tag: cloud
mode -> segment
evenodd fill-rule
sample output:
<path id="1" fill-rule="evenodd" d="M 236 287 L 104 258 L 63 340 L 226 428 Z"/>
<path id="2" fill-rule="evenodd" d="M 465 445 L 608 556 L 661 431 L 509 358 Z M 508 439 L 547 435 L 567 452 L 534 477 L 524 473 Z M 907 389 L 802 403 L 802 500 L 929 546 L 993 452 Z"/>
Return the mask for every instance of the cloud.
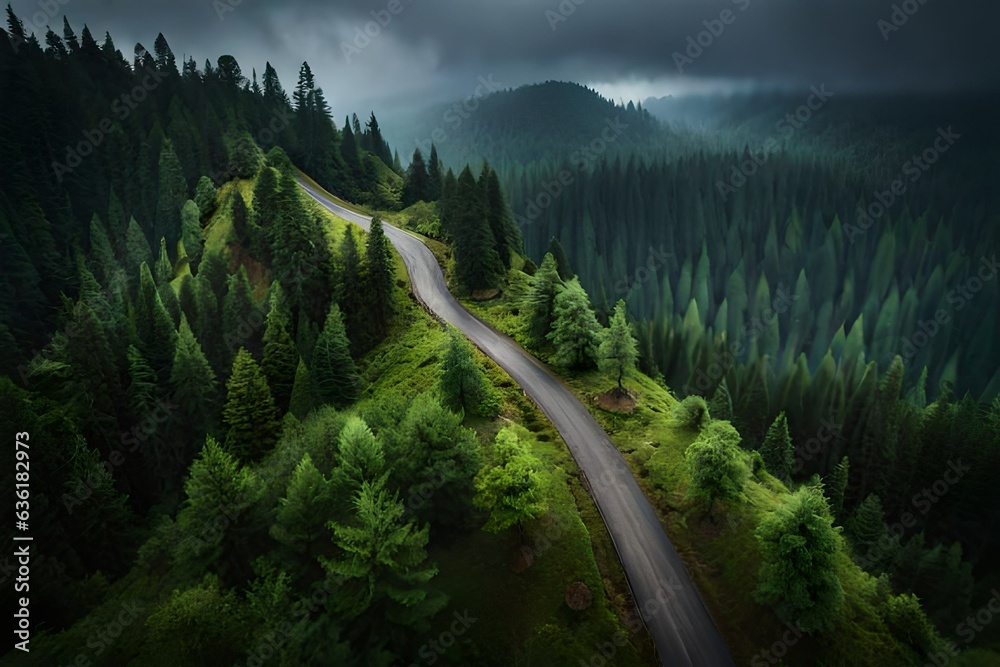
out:
<path id="1" fill-rule="evenodd" d="M 1000 73 L 990 49 L 1000 14 L 1000 4 L 968 0 L 898 0 L 897 4 L 916 11 L 886 40 L 877 22 L 892 19 L 893 2 L 874 0 L 589 0 L 302 0 L 287 2 L 260 0 L 70 0 L 60 7 L 79 34 L 85 21 L 99 40 L 107 29 L 128 58 L 136 40 L 151 48 L 157 32 L 163 32 L 178 58 L 192 54 L 200 65 L 225 53 L 236 56 L 246 74 L 270 61 L 276 68 L 286 89 L 293 89 L 301 61 L 309 61 L 337 116 L 391 106 L 418 104 L 467 94 L 468 83 L 489 72 L 511 86 L 553 79 L 600 82 L 611 92 L 700 90 L 719 82 L 767 81 L 792 85 L 825 83 L 843 90 L 939 90 L 999 87 Z M 672 57 L 717 20 L 725 9 L 735 17 L 681 75 Z M 39 10 L 38 0 L 13 0 L 14 11 L 24 19 Z M 366 28 L 369 42 L 348 57 L 343 44 L 363 43 Z M 59 34 L 61 17 L 51 19 Z"/>

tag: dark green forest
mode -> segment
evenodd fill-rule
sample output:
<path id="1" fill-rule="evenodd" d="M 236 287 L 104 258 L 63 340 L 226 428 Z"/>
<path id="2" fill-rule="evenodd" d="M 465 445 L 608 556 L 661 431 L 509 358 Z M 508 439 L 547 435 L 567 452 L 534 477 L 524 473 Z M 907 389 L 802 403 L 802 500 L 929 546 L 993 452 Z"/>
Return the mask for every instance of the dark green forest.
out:
<path id="1" fill-rule="evenodd" d="M 676 511 L 662 481 L 683 469 L 685 521 L 719 535 L 739 502 L 755 504 L 750 480 L 783 501 L 756 527 L 754 549 L 777 563 L 791 536 L 817 573 L 808 607 L 777 570 L 762 568 L 756 591 L 733 589 L 735 624 L 754 614 L 801 624 L 823 642 L 842 597 L 859 607 L 863 594 L 830 583 L 842 538 L 848 563 L 870 575 L 881 624 L 869 644 L 892 647 L 892 661 L 942 651 L 999 586 L 1000 355 L 999 351 L 995 100 L 834 95 L 805 121 L 787 121 L 809 94 L 762 94 L 699 102 L 616 103 L 579 84 L 552 82 L 491 93 L 460 117 L 441 106 L 406 120 L 372 111 L 337 121 L 307 62 L 287 93 L 270 63 L 244 71 L 232 56 L 179 62 L 163 34 L 125 56 L 109 35 L 98 41 L 86 26 L 33 36 L 9 6 L 0 39 L 0 417 L 7 432 L 32 432 L 32 527 L 42 551 L 31 565 L 38 662 L 9 664 L 69 664 L 85 646 L 96 664 L 242 664 L 266 645 L 276 664 L 394 665 L 418 655 L 451 664 L 563 664 L 622 628 L 632 605 L 624 575 L 579 473 L 551 425 L 503 371 L 420 309 L 382 225 L 419 232 L 439 259 L 451 289 L 484 320 L 517 338 L 585 399 L 641 400 L 636 385 L 670 418 L 669 437 L 686 448 L 676 462 L 645 453 L 654 504 Z M 500 620 L 443 652 L 427 643 L 467 606 L 492 604 Z M 549 558 L 522 577 L 505 559 L 525 549 L 552 520 L 572 526 Z M 330 215 L 298 187 L 308 181 L 375 218 L 366 233 Z M 652 424 L 594 407 L 607 431 L 651 445 Z M 141 620 L 119 642 L 93 637 L 131 604 Z M 595 592 L 588 612 L 567 605 L 569 576 Z M 649 664 L 651 648 L 639 636 L 622 649 L 621 664 Z M 1000 634 L 993 626 L 976 636 L 977 647 L 994 648 Z"/>

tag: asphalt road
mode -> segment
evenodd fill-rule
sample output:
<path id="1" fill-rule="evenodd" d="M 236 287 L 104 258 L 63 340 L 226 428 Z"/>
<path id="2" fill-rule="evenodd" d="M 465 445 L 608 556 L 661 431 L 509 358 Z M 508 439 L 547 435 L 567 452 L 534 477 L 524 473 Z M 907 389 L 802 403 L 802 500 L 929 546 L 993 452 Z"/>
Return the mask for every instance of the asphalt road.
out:
<path id="1" fill-rule="evenodd" d="M 536 359 L 505 335 L 499 334 L 471 314 L 450 295 L 442 272 L 433 254 L 418 238 L 387 224 L 384 231 L 405 262 L 415 297 L 440 318 L 462 331 L 475 345 L 505 369 L 554 424 L 589 481 L 592 494 L 615 545 L 641 616 L 654 642 L 662 665 L 673 667 L 690 666 L 707 667 L 735 665 L 684 564 L 663 529 L 655 513 L 620 454 L 601 427 L 577 398 Z M 371 219 L 343 208 L 300 180 L 301 187 L 332 213 L 367 230 Z"/>

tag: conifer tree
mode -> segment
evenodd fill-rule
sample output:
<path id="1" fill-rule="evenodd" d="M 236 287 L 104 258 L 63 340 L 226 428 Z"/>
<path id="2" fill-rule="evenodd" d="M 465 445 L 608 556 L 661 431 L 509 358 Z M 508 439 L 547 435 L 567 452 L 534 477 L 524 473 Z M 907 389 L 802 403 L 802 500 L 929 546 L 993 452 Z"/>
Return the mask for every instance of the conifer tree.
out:
<path id="1" fill-rule="evenodd" d="M 337 260 L 340 279 L 338 283 L 335 298 L 342 310 L 348 335 L 352 345 L 352 350 L 358 357 L 364 350 L 363 344 L 366 326 L 364 309 L 365 298 L 360 258 L 357 242 L 353 227 L 349 225 L 341 242 L 338 247 Z"/>
<path id="2" fill-rule="evenodd" d="M 561 366 L 582 368 L 594 365 L 597 352 L 597 339 L 601 329 L 590 306 L 589 298 L 577 279 L 573 278 L 560 288 L 554 301 L 553 314 L 554 318 L 551 332 L 546 337 L 552 342 L 555 349 L 554 361 Z"/>
<path id="3" fill-rule="evenodd" d="M 870 494 L 858 506 L 849 520 L 845 523 L 845 532 L 854 546 L 857 553 L 863 556 L 873 547 L 877 545 L 881 537 L 886 533 L 885 516 L 881 500 L 876 494 Z"/>
<path id="4" fill-rule="evenodd" d="M 432 143 L 428 166 L 428 189 L 427 193 L 428 201 L 438 201 L 441 196 L 441 191 L 443 183 L 440 160 L 437 151 L 436 146 Z"/>
<path id="5" fill-rule="evenodd" d="M 156 288 L 152 274 L 147 264 L 143 262 L 140 267 L 140 284 L 136 302 L 135 317 L 136 334 L 145 357 L 159 377 L 164 380 L 169 378 L 177 340 L 177 332 Z"/>
<path id="6" fill-rule="evenodd" d="M 844 592 L 836 573 L 838 540 L 826 502 L 819 487 L 804 486 L 792 495 L 787 502 L 765 517 L 755 532 L 760 548 L 763 562 L 761 566 L 758 585 L 754 595 L 758 602 L 773 607 L 781 620 L 796 623 L 807 632 L 815 632 L 832 626 L 843 603 Z"/>
<path id="7" fill-rule="evenodd" d="M 364 272 L 364 293 L 369 305 L 367 314 L 372 325 L 372 334 L 371 345 L 381 341 L 387 333 L 391 317 L 394 310 L 394 292 L 395 266 L 389 241 L 385 234 L 381 220 L 376 216 L 371 223 L 366 245 Z"/>
<path id="8" fill-rule="evenodd" d="M 777 478 L 785 483 L 789 483 L 795 466 L 795 450 L 790 437 L 787 420 L 785 413 L 780 413 L 768 430 L 767 434 L 761 446 L 760 451 L 766 469 Z"/>
<path id="9" fill-rule="evenodd" d="M 216 377 L 190 327 L 186 317 L 182 316 L 174 360 L 171 372 L 170 383 L 173 393 L 173 400 L 179 403 L 179 408 L 182 412 L 180 421 L 193 433 L 204 433 L 210 430 L 214 420 L 214 406 L 217 400 L 216 387 Z"/>
<path id="10" fill-rule="evenodd" d="M 197 204 L 191 200 L 187 200 L 181 210 L 181 241 L 188 259 L 191 266 L 195 268 L 200 260 L 203 249 L 202 229 L 201 224 L 201 212 Z"/>
<path id="11" fill-rule="evenodd" d="M 188 189 L 180 162 L 170 139 L 165 139 L 163 143 L 159 157 L 159 181 L 154 238 L 165 237 L 169 245 L 175 245 L 180 236 L 180 212 L 184 203 L 188 198 Z"/>
<path id="12" fill-rule="evenodd" d="M 154 267 L 155 271 L 154 276 L 157 285 L 160 286 L 173 280 L 173 266 L 168 253 L 165 239 L 161 237 L 159 247 L 159 252 Z"/>
<path id="13" fill-rule="evenodd" d="M 359 380 L 355 366 L 350 354 L 350 348 L 339 307 L 335 303 L 331 308 L 324 327 L 316 343 L 312 356 L 310 371 L 310 378 L 313 391 L 318 401 L 340 407 L 349 404 L 357 398 L 359 391 Z"/>
<path id="14" fill-rule="evenodd" d="M 297 365 L 293 387 L 289 403 L 289 412 L 297 418 L 303 420 L 314 407 L 314 396 L 311 384 L 310 375 L 304 360 L 300 358 Z"/>
<path id="15" fill-rule="evenodd" d="M 288 409 L 294 384 L 296 369 L 300 360 L 290 330 L 290 315 L 284 302 L 285 298 L 279 282 L 275 280 L 271 286 L 269 300 L 270 308 L 265 320 L 265 329 L 263 339 L 264 344 L 262 366 L 279 409 L 283 411 Z"/>
<path id="16" fill-rule="evenodd" d="M 550 240 L 548 248 L 548 253 L 552 254 L 556 261 L 559 277 L 564 281 L 570 280 L 574 275 L 565 252 L 562 246 L 557 238 L 553 236 Z"/>
<path id="17" fill-rule="evenodd" d="M 493 235 L 496 250 L 505 268 L 511 268 L 514 256 L 520 252 L 522 245 L 522 240 L 519 228 L 515 222 L 501 188 L 499 177 L 495 171 L 485 166 L 481 181 L 485 198 L 487 219 Z"/>
<path id="18" fill-rule="evenodd" d="M 471 346 L 453 330 L 450 336 L 448 349 L 441 365 L 443 373 L 440 382 L 440 386 L 445 405 L 455 411 L 462 410 L 467 414 L 475 414 L 486 417 L 494 417 L 499 410 L 500 401 L 483 372 L 475 362 Z"/>
<path id="19" fill-rule="evenodd" d="M 280 416 L 262 370 L 249 352 L 244 348 L 240 348 L 233 363 L 232 373 L 227 383 L 227 396 L 223 414 L 224 421 L 228 428 L 225 448 L 242 460 L 257 460 L 273 448 L 280 433 Z"/>
<path id="20" fill-rule="evenodd" d="M 831 510 L 834 519 L 839 520 L 843 513 L 845 496 L 849 478 L 849 462 L 848 457 L 844 456 L 825 481 L 825 487 Z"/>
<path id="21" fill-rule="evenodd" d="M 198 182 L 194 201 L 202 217 L 210 216 L 216 209 L 216 204 L 217 190 L 214 184 L 210 178 L 206 176 L 201 176 Z"/>
<path id="22" fill-rule="evenodd" d="M 497 288 L 504 273 L 504 266 L 496 250 L 496 243 L 487 218 L 484 198 L 468 165 L 459 177 L 453 203 L 447 209 L 454 220 L 448 226 L 453 239 L 457 273 L 460 283 L 472 292 Z"/>
<path id="23" fill-rule="evenodd" d="M 402 203 L 405 208 L 419 201 L 429 201 L 429 177 L 424 159 L 418 147 L 414 152 L 410 165 L 407 170 L 403 193 Z"/>
<path id="24" fill-rule="evenodd" d="M 350 417 L 340 432 L 338 438 L 337 463 L 331 475 L 331 481 L 338 493 L 348 504 L 365 482 L 374 483 L 382 478 L 386 470 L 385 456 L 381 442 L 377 439 L 363 419 L 356 417 Z"/>
<path id="25" fill-rule="evenodd" d="M 152 251 L 147 238 L 133 216 L 129 221 L 125 239 L 125 269 L 130 277 L 137 276 L 141 263 L 153 264 L 153 258 Z"/>
<path id="26" fill-rule="evenodd" d="M 260 318 L 254 320 L 256 306 L 245 267 L 241 265 L 237 272 L 228 276 L 226 297 L 223 302 L 222 316 L 223 339 L 227 355 L 230 360 L 238 347 L 242 346 L 254 353 L 259 353 L 260 347 L 258 343 L 260 337 L 258 327 L 253 326 L 252 322 L 260 322 Z"/>
<path id="27" fill-rule="evenodd" d="M 634 368 L 638 354 L 637 345 L 626 317 L 624 300 L 619 300 L 610 319 L 608 328 L 601 331 L 598 337 L 599 345 L 597 352 L 599 366 L 604 373 L 610 374 L 617 379 L 617 390 L 619 394 L 625 393 L 622 382 L 626 373 Z"/>
<path id="28" fill-rule="evenodd" d="M 711 513 L 716 499 L 727 501 L 736 500 L 742 493 L 744 484 L 750 475 L 743 451 L 739 448 L 740 435 L 732 425 L 727 422 L 711 422 L 701 432 L 695 441 L 689 445 L 685 452 L 685 463 L 692 478 L 689 495 L 705 500 Z"/>
<path id="29" fill-rule="evenodd" d="M 298 552 L 308 552 L 326 532 L 326 523 L 330 520 L 333 510 L 333 490 L 330 483 L 316 467 L 308 453 L 305 453 L 293 472 L 284 497 L 279 500 L 279 504 L 271 534 L 280 542 Z"/>
<path id="30" fill-rule="evenodd" d="M 132 416 L 136 417 L 150 413 L 155 405 L 155 395 L 157 391 L 158 381 L 156 374 L 146 361 L 139 349 L 133 345 L 129 345 L 127 349 L 128 371 L 129 384 L 126 390 L 127 405 Z"/>
<path id="31" fill-rule="evenodd" d="M 525 298 L 525 308 L 528 318 L 529 333 L 535 345 L 540 347 L 545 344 L 548 335 L 551 330 L 554 318 L 555 298 L 562 284 L 558 274 L 556 262 L 551 253 L 547 253 L 532 279 L 531 288 Z"/>

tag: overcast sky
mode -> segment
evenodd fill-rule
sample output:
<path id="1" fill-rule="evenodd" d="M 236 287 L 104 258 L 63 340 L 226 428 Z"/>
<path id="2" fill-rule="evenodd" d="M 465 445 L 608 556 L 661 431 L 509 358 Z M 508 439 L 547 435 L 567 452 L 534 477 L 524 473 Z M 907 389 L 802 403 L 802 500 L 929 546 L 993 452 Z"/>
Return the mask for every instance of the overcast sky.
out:
<path id="1" fill-rule="evenodd" d="M 11 0 L 16 14 L 43 39 L 45 20 L 61 35 L 62 12 L 66 14 L 78 35 L 86 22 L 100 43 L 106 30 L 129 60 L 136 41 L 151 51 L 156 34 L 162 31 L 178 59 L 193 54 L 200 66 L 224 53 L 235 56 L 247 77 L 255 66 L 260 75 L 267 60 L 275 66 L 286 90 L 293 89 L 302 60 L 309 62 L 340 124 L 344 115 L 455 99 L 473 94 L 483 76 L 505 87 L 556 79 L 585 83 L 614 99 L 634 99 L 763 83 L 775 86 L 828 85 L 838 90 L 941 90 L 988 87 L 1000 90 L 1000 74 L 995 49 L 1000 3 L 991 0 L 896 0 L 916 12 L 896 15 L 899 28 L 892 24 L 893 2 L 877 0 L 371 0 L 58 0 L 58 15 L 47 20 L 45 5 L 57 6 L 57 0 Z M 708 23 L 720 35 L 701 34 L 705 48 L 679 71 L 674 54 L 689 49 L 688 36 L 697 39 Z M 374 25 L 372 12 L 380 13 L 385 27 Z M 354 40 L 367 28 L 372 37 Z"/>

